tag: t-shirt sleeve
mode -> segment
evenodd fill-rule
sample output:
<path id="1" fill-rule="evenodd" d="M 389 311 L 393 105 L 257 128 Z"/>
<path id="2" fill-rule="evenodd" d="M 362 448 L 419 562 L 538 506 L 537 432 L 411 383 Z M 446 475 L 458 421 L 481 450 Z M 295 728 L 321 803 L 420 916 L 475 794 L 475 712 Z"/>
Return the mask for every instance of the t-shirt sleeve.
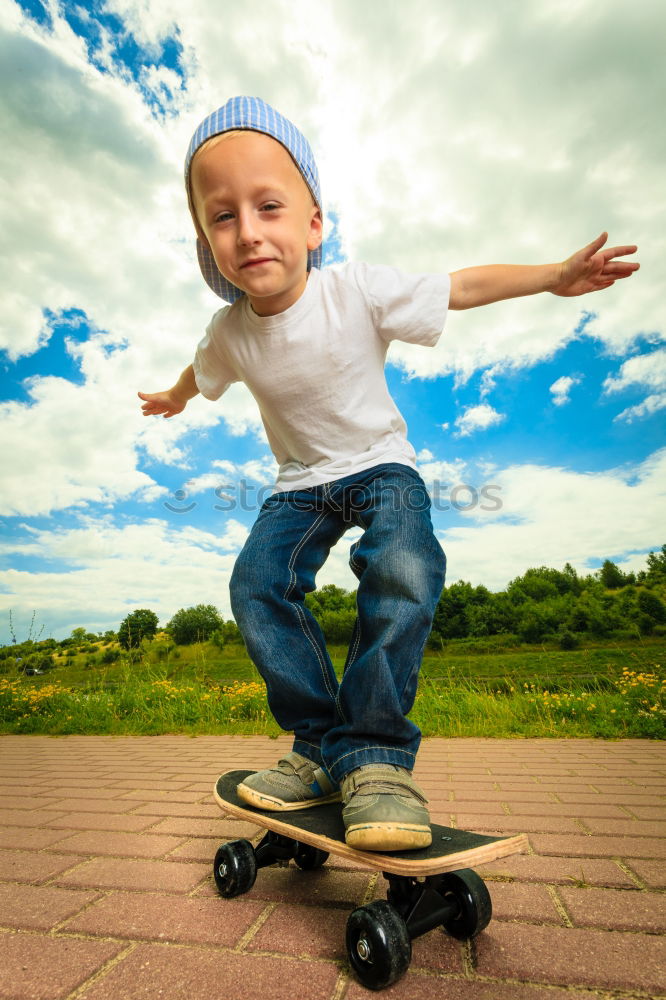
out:
<path id="1" fill-rule="evenodd" d="M 371 307 L 377 332 L 387 342 L 395 340 L 426 346 L 435 346 L 444 328 L 447 314 L 450 294 L 450 278 L 448 273 L 408 273 L 389 266 L 358 264 L 356 268 L 357 280 L 365 292 Z"/>
<path id="2" fill-rule="evenodd" d="M 193 362 L 193 367 L 196 385 L 202 395 L 211 400 L 217 400 L 233 382 L 239 381 L 238 376 L 225 356 L 222 340 L 222 331 L 224 316 L 228 310 L 228 306 L 214 315 L 206 330 L 205 336 L 198 344 Z"/>

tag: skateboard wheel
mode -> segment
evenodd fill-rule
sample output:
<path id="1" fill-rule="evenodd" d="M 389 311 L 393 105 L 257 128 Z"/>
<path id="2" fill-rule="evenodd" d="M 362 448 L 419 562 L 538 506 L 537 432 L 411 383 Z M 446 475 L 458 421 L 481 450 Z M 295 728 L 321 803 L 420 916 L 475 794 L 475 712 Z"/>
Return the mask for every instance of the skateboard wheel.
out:
<path id="1" fill-rule="evenodd" d="M 323 866 L 329 857 L 329 853 L 318 849 L 310 845 L 305 844 L 298 842 L 294 856 L 294 860 L 297 866 L 303 870 L 314 870 Z"/>
<path id="2" fill-rule="evenodd" d="M 385 900 L 379 900 L 355 909 L 347 920 L 346 943 L 349 961 L 360 981 L 367 988 L 378 990 L 395 983 L 408 969 L 411 959 L 411 939 L 404 920 L 396 910 Z"/>
<path id="3" fill-rule="evenodd" d="M 484 881 L 471 868 L 443 874 L 438 888 L 441 895 L 445 897 L 454 897 L 457 907 L 456 915 L 445 921 L 443 925 L 445 931 L 455 939 L 462 940 L 474 937 L 482 931 L 489 924 L 492 914 L 492 904 L 490 895 Z"/>
<path id="4" fill-rule="evenodd" d="M 253 845 L 248 840 L 237 840 L 221 845 L 217 850 L 214 861 L 214 878 L 219 893 L 226 898 L 232 898 L 247 892 L 252 888 L 256 879 L 257 868 Z"/>

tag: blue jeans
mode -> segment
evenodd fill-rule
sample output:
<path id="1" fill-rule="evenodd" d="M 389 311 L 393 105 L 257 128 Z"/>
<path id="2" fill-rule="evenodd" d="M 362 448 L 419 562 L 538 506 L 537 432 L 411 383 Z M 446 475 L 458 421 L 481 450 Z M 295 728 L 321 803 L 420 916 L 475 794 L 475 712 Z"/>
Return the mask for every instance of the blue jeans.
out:
<path id="1" fill-rule="evenodd" d="M 430 516 L 430 499 L 420 474 L 404 464 L 386 463 L 345 478 L 304 490 L 275 493 L 265 502 L 236 563 L 230 582 L 232 610 L 250 655 L 266 684 L 269 707 L 280 727 L 294 733 L 294 749 L 316 763 L 324 765 L 335 780 L 366 763 L 392 763 L 412 770 L 421 737 L 419 728 L 406 717 L 414 701 L 423 651 L 444 581 L 447 560 L 434 534 Z M 364 533 L 350 548 L 350 566 L 358 579 L 357 616 L 341 682 L 336 677 L 320 626 L 304 602 L 305 594 L 315 589 L 315 577 L 332 548 L 349 527 L 361 527 Z"/>

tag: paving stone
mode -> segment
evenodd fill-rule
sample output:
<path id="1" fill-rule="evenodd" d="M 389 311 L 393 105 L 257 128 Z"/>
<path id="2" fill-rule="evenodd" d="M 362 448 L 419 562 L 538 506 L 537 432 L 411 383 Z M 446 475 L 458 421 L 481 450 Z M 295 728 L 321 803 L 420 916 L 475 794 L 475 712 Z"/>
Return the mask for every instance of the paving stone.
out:
<path id="1" fill-rule="evenodd" d="M 245 953 L 221 952 L 217 949 L 142 944 L 80 995 L 82 1000 L 154 1000 L 159 991 L 157 984 L 164 984 L 163 995 L 170 1000 L 191 1000 L 202 997 L 240 997 L 244 1000 L 330 1000 L 338 975 L 338 965 L 325 961 L 299 961 L 288 958 L 268 957 Z"/>
<path id="2" fill-rule="evenodd" d="M 187 785 L 187 781 L 175 781 L 167 779 L 157 780 L 153 780 L 145 777 L 139 778 L 123 778 L 112 782 L 112 787 L 121 790 L 125 790 L 129 789 L 136 790 L 140 789 L 144 790 L 163 789 L 167 788 L 173 791 L 185 789 Z"/>
<path id="3" fill-rule="evenodd" d="M 562 918 L 555 905 L 551 896 L 545 886 L 518 882 L 513 883 L 493 882 L 487 884 L 492 900 L 493 919 L 500 920 L 513 920 L 562 924 Z"/>
<path id="4" fill-rule="evenodd" d="M 563 985 L 620 990 L 642 990 L 650 996 L 662 992 L 664 985 L 663 971 L 666 961 L 666 941 L 653 936 L 577 928 L 540 927 L 524 924 L 496 922 L 475 940 L 478 975 Z"/>
<path id="5" fill-rule="evenodd" d="M 197 861 L 212 864 L 217 850 L 220 845 L 220 838 L 193 838 L 183 843 L 181 839 L 180 845 L 169 853 L 168 860 L 178 860 Z"/>
<path id="6" fill-rule="evenodd" d="M 0 884 L 0 924 L 7 927 L 48 930 L 60 922 L 76 913 L 88 903 L 99 897 L 99 892 L 43 886 Z"/>
<path id="7" fill-rule="evenodd" d="M 0 966 L 2 970 L 0 981 L 0 999 L 5 1000 L 61 1000 L 81 985 L 108 961 L 120 952 L 123 946 L 113 942 L 51 937 L 40 934 L 17 933 L 0 935 Z"/>
<path id="8" fill-rule="evenodd" d="M 152 893 L 113 892 L 67 923 L 65 931 L 132 939 L 214 945 L 222 947 L 233 947 L 243 936 L 265 907 L 263 902 L 240 899 L 229 900 L 202 898 L 185 898 Z"/>
<path id="9" fill-rule="evenodd" d="M 531 855 L 516 855 L 509 858 L 497 860 L 478 867 L 479 874 L 484 878 L 495 876 L 529 882 L 542 882 L 567 885 L 578 882 L 598 886 L 617 888 L 635 888 L 635 882 L 612 860 L 589 858 L 543 857 Z"/>
<path id="10" fill-rule="evenodd" d="M 361 904 L 371 879 L 370 873 L 346 872 L 334 869 L 327 865 L 315 871 L 302 872 L 292 864 L 287 868 L 271 867 L 259 871 L 256 883 L 248 895 L 251 898 L 282 902 L 301 903 L 316 905 L 353 906 Z"/>
<path id="11" fill-rule="evenodd" d="M 94 830 L 136 832 L 143 831 L 155 823 L 156 818 L 148 816 L 138 816 L 131 814 L 115 814 L 88 812 L 73 812 L 57 816 L 58 818 L 48 821 L 47 825 L 52 829 L 63 830 Z"/>
<path id="12" fill-rule="evenodd" d="M 660 861 L 654 861 L 639 859 L 626 859 L 625 863 L 650 889 L 662 889 L 666 888 L 666 862 Z"/>
<path id="13" fill-rule="evenodd" d="M 497 982 L 485 982 L 476 978 L 470 979 L 461 979 L 450 977 L 427 977 L 409 972 L 406 976 L 395 985 L 382 991 L 380 995 L 383 1000 L 607 1000 L 597 993 L 581 992 L 564 989 L 517 984 L 505 984 Z M 344 995 L 345 1000 L 367 1000 L 370 992 L 354 980 Z"/>
<path id="14" fill-rule="evenodd" d="M 40 850 L 58 842 L 69 835 L 66 831 L 53 831 L 31 828 L 27 829 L 22 827 L 0 827 L 0 848 L 10 848 Z"/>
<path id="15" fill-rule="evenodd" d="M 564 887 L 557 890 L 574 925 L 602 928 L 613 930 L 643 931 L 653 933 L 666 932 L 666 897 L 662 894 L 653 892 Z"/>
<path id="16" fill-rule="evenodd" d="M 530 840 L 535 851 L 540 854 L 576 857 L 627 857 L 657 859 L 666 859 L 666 838 L 628 837 L 608 837 L 599 835 L 581 836 L 562 836 L 536 833 L 531 836 Z"/>
<path id="17" fill-rule="evenodd" d="M 61 811 L 52 811 L 50 810 L 29 812 L 24 810 L 2 810 L 0 813 L 0 824 L 9 826 L 36 827 L 41 827 L 47 824 L 48 820 L 59 818 L 65 814 Z"/>
<path id="18" fill-rule="evenodd" d="M 582 829 L 573 819 L 561 817 L 545 816 L 522 816 L 469 814 L 459 813 L 454 813 L 456 826 L 460 829 L 486 833 L 561 833 L 579 834 Z"/>
<path id="19" fill-rule="evenodd" d="M 558 793 L 558 798 L 562 803 L 574 805 L 589 803 L 603 803 L 616 805 L 621 808 L 626 807 L 632 809 L 639 805 L 650 806 L 654 805 L 655 795 L 646 795 L 641 791 L 627 787 L 620 795 L 606 792 L 602 793 L 591 791 L 587 793 L 570 793 L 564 792 Z"/>
<path id="20" fill-rule="evenodd" d="M 182 844 L 184 838 L 160 835 L 119 832 L 110 832 L 98 833 L 87 832 L 74 834 L 58 844 L 58 850 L 64 853 L 70 851 L 81 854 L 128 857 L 159 858 Z"/>
<path id="21" fill-rule="evenodd" d="M 112 788 L 108 788 L 98 784 L 93 790 L 76 782 L 76 785 L 66 785 L 60 784 L 56 786 L 50 786 L 49 791 L 52 798 L 57 799 L 76 799 L 109 800 L 123 797 L 122 796 L 123 789 Z"/>
<path id="22" fill-rule="evenodd" d="M 20 795 L 15 791 L 13 795 L 9 795 L 3 796 L 3 810 L 10 811 L 15 811 L 17 810 L 29 812 L 52 809 L 57 801 L 57 796 L 50 796 L 30 794 Z"/>
<path id="23" fill-rule="evenodd" d="M 453 790 L 455 803 L 462 808 L 464 804 L 475 801 L 484 802 L 504 802 L 507 798 L 507 792 L 494 789 L 489 790 L 457 788 Z M 549 804 L 557 804 L 557 800 L 553 792 L 534 790 L 516 791 L 511 794 L 511 800 L 521 802 Z M 469 808 L 464 811 L 474 811 Z"/>
<path id="24" fill-rule="evenodd" d="M 441 928 L 437 928 L 419 937 L 412 942 L 412 958 L 411 967 L 415 969 L 423 969 L 451 973 L 461 973 L 463 969 L 462 947 L 460 942 L 446 935 Z"/>
<path id="25" fill-rule="evenodd" d="M 37 884 L 71 868 L 86 859 L 82 856 L 60 855 L 43 852 L 34 852 L 18 850 L 0 850 L 0 878 L 10 881 L 24 882 Z"/>
<path id="26" fill-rule="evenodd" d="M 137 815 L 147 814 L 154 816 L 186 816 L 198 819 L 213 819 L 220 816 L 220 810 L 216 805 L 211 804 L 172 802 L 153 802 L 144 803 L 132 811 Z M 129 807 L 133 804 L 129 800 L 125 800 L 125 805 Z"/>
<path id="27" fill-rule="evenodd" d="M 661 838 L 666 830 L 666 826 L 663 822 L 625 818 L 621 820 L 605 818 L 598 818 L 586 816 L 584 820 L 585 826 L 594 834 L 609 835 L 615 837 L 646 837 Z"/>
<path id="28" fill-rule="evenodd" d="M 276 907 L 263 925 L 247 946 L 248 951 L 267 951 L 301 957 L 341 960 L 346 959 L 345 931 L 349 910 L 284 904 Z"/>
<path id="29" fill-rule="evenodd" d="M 630 804 L 631 811 L 638 819 L 651 819 L 659 821 L 664 825 L 666 822 L 666 806 L 658 806 L 636 805 Z M 665 828 L 662 824 L 662 830 Z"/>
<path id="30" fill-rule="evenodd" d="M 513 816 L 566 816 L 578 819 L 590 817 L 596 817 L 620 820 L 629 820 L 628 815 L 619 805 L 599 803 L 578 803 L 574 809 L 571 804 L 560 803 L 554 804 L 547 804 L 536 802 L 521 802 L 507 799 L 507 804 Z"/>
<path id="31" fill-rule="evenodd" d="M 121 813 L 128 812 L 136 806 L 135 802 L 125 800 L 81 797 L 83 798 L 76 798 L 56 799 L 51 807 L 52 811 L 69 812 L 88 811 L 102 813 Z"/>
<path id="32" fill-rule="evenodd" d="M 151 832 L 193 837 L 216 837 L 222 842 L 233 839 L 250 839 L 256 836 L 260 828 L 253 824 L 231 818 L 226 817 L 220 812 L 217 818 L 200 820 L 187 817 L 173 817 L 165 819 L 159 819 L 152 828 Z"/>
<path id="33" fill-rule="evenodd" d="M 160 789 L 147 789 L 143 787 L 122 792 L 121 796 L 123 800 L 132 800 L 137 799 L 143 802 L 192 803 L 199 802 L 206 797 L 203 793 L 197 792 L 166 789 L 163 787 Z M 212 797 L 209 791 L 208 800 Z"/>
<path id="34" fill-rule="evenodd" d="M 210 865 L 164 861 L 123 859 L 113 858 L 94 858 L 81 865 L 71 872 L 58 876 L 57 881 L 59 885 L 135 890 L 162 890 L 173 893 L 187 893 L 196 887 L 210 872 Z"/>

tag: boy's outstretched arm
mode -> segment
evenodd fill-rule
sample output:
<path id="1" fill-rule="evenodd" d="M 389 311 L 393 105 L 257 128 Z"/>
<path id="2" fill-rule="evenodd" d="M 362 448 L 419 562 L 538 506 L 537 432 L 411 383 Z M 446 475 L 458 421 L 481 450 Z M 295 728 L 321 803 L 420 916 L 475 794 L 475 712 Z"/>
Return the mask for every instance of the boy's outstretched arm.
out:
<path id="1" fill-rule="evenodd" d="M 156 393 L 146 393 L 138 392 L 138 397 L 145 401 L 142 408 L 143 416 L 156 415 L 163 415 L 166 419 L 183 411 L 189 400 L 199 393 L 194 376 L 193 366 L 189 365 L 181 374 L 176 384 L 170 389 Z"/>
<path id="2" fill-rule="evenodd" d="M 618 279 L 628 277 L 640 267 L 639 263 L 614 259 L 636 252 L 636 245 L 620 246 L 602 250 L 609 236 L 604 232 L 594 241 L 561 263 L 542 265 L 493 265 L 467 268 L 451 273 L 451 290 L 449 308 L 454 309 L 466 309 L 506 299 L 547 291 L 563 296 L 575 296 L 609 287 Z"/>

